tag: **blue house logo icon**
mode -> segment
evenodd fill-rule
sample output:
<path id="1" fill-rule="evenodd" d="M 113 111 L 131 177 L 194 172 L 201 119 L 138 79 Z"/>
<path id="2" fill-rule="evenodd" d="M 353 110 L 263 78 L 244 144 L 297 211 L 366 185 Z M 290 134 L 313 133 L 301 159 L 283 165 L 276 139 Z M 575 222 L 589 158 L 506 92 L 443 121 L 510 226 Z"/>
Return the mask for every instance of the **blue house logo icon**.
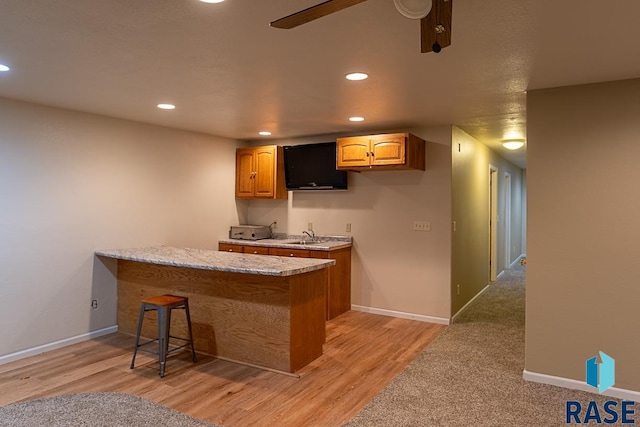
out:
<path id="1" fill-rule="evenodd" d="M 599 393 L 604 392 L 615 384 L 615 360 L 600 350 L 599 354 L 601 361 L 599 364 L 596 356 L 586 360 L 586 383 L 591 386 L 598 389 Z"/>

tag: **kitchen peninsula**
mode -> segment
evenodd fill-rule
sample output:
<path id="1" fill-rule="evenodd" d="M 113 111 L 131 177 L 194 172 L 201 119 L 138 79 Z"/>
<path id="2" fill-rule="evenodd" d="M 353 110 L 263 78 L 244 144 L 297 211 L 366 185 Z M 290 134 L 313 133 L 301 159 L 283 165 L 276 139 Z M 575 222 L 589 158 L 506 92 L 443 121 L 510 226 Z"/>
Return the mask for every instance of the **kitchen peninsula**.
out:
<path id="1" fill-rule="evenodd" d="M 255 240 L 224 239 L 219 241 L 219 250 L 227 252 L 309 258 L 332 259 L 337 263 L 329 269 L 329 277 L 326 296 L 327 304 L 327 320 L 330 320 L 350 310 L 351 306 L 351 254 L 352 238 L 348 236 L 316 236 L 311 240 L 305 240 L 305 236 L 299 235 L 273 234 L 271 238 Z"/>
<path id="2" fill-rule="evenodd" d="M 189 302 L 196 350 L 224 359 L 286 372 L 294 372 L 321 355 L 325 334 L 327 267 L 335 264 L 335 260 L 241 254 L 208 250 L 156 246 L 144 248 L 96 251 L 95 255 L 117 259 L 118 307 L 118 329 L 122 332 L 135 335 L 141 298 L 168 293 L 189 297 Z M 172 335 L 181 336 L 185 327 L 183 317 L 175 314 L 172 319 Z M 156 337 L 156 329 L 147 321 L 143 336 Z"/>

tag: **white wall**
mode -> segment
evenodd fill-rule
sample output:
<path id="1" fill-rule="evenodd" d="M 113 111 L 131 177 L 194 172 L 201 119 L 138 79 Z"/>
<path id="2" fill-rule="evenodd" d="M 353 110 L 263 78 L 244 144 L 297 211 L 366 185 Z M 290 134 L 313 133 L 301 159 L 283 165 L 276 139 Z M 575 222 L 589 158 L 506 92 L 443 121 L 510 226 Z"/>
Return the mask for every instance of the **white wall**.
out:
<path id="1" fill-rule="evenodd" d="M 1 325 L 0 356 L 115 325 L 115 281 L 105 265 L 94 257 L 93 250 L 165 244 L 216 249 L 218 238 L 227 237 L 228 225 L 246 221 L 246 205 L 234 203 L 235 141 L 188 132 L 0 99 L 0 298 L 3 302 L 0 318 Z M 98 310 L 92 310 L 89 305 L 94 297 L 99 300 Z"/>
<path id="2" fill-rule="evenodd" d="M 250 201 L 248 210 L 249 222 L 253 224 L 269 224 L 274 220 L 278 221 L 278 231 L 299 235 L 311 221 L 317 234 L 352 235 L 354 240 L 352 260 L 352 304 L 381 309 L 448 319 L 450 315 L 451 238 L 450 231 L 451 203 L 451 126 L 407 130 L 428 141 L 426 150 L 427 162 L 426 171 L 382 171 L 355 173 L 349 172 L 349 189 L 345 192 L 290 192 L 288 201 Z M 280 145 L 333 141 L 334 135 L 288 140 L 268 141 Z M 431 221 L 432 232 L 417 232 L 412 230 L 414 220 Z M 346 222 L 352 224 L 351 234 L 345 231 Z"/>

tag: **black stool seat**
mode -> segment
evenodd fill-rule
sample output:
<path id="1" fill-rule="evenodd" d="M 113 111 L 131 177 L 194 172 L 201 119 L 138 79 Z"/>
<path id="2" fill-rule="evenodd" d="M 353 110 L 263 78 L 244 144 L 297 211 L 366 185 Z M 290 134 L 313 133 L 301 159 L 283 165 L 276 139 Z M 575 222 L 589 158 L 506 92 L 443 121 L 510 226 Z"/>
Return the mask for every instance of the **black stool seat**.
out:
<path id="1" fill-rule="evenodd" d="M 193 362 L 196 363 L 196 357 L 192 335 L 192 329 L 188 302 L 188 298 L 179 296 L 169 295 L 163 295 L 142 299 L 134 351 L 130 368 L 133 369 L 137 352 L 139 348 L 146 345 L 158 341 L 158 352 L 151 352 L 159 355 L 160 373 L 160 377 L 164 377 L 165 371 L 166 358 L 168 353 L 187 347 L 191 348 Z M 145 313 L 148 311 L 158 311 L 158 333 L 157 338 L 140 344 L 140 336 Z M 189 338 L 170 336 L 171 312 L 176 308 L 185 310 Z M 170 338 L 183 341 L 185 343 L 169 350 L 169 342 Z"/>

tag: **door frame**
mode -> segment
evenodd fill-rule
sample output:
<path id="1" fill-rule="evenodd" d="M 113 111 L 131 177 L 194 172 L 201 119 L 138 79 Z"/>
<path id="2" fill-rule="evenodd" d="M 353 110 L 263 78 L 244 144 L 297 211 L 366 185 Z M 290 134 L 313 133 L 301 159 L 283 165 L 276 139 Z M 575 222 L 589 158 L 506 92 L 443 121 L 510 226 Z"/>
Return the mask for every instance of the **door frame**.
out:
<path id="1" fill-rule="evenodd" d="M 490 163 L 489 168 L 489 281 L 497 281 L 497 233 L 499 217 L 498 216 L 498 168 Z"/>
<path id="2" fill-rule="evenodd" d="M 512 184 L 511 175 L 509 172 L 505 172 L 504 179 L 505 185 L 505 189 L 504 193 L 505 197 L 504 206 L 505 208 L 503 221 L 504 225 L 505 251 L 505 269 L 510 268 L 511 264 L 511 203 L 511 198 Z"/>

